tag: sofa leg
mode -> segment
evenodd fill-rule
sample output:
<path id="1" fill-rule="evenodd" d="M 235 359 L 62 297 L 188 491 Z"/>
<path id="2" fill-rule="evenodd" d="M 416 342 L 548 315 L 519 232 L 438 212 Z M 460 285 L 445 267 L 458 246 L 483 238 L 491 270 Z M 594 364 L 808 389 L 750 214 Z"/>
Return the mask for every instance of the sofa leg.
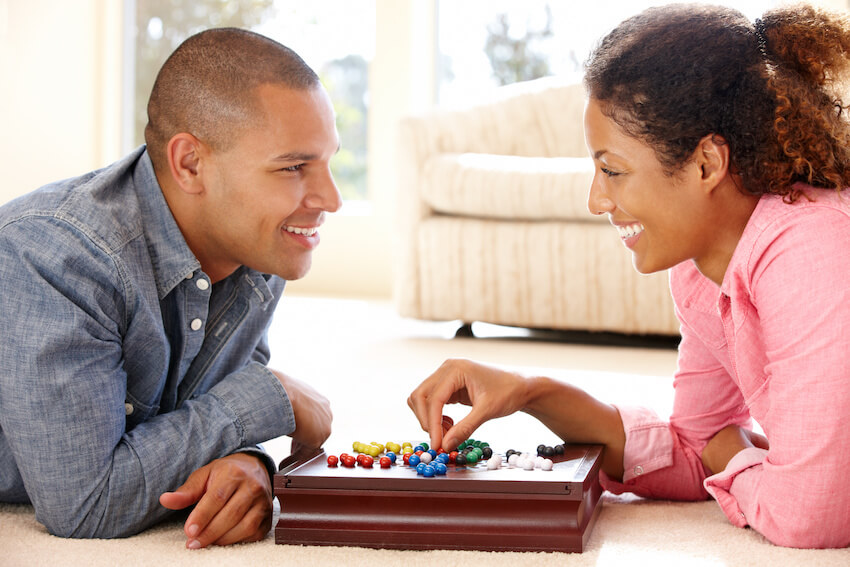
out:
<path id="1" fill-rule="evenodd" d="M 462 323 L 460 327 L 457 330 L 455 334 L 455 338 L 474 338 L 475 336 L 472 329 L 472 323 Z"/>

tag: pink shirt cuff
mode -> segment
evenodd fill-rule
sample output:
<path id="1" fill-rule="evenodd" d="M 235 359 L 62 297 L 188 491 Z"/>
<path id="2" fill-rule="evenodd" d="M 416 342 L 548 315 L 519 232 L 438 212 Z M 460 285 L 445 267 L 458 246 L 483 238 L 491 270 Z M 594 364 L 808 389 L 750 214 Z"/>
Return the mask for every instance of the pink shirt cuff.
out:
<path id="1" fill-rule="evenodd" d="M 674 441 L 667 422 L 661 420 L 655 412 L 647 408 L 633 407 L 617 407 L 623 422 L 626 438 L 624 453 L 624 484 L 637 477 L 672 465 Z"/>
<path id="2" fill-rule="evenodd" d="M 724 470 L 704 480 L 704 487 L 716 500 L 725 514 L 733 524 L 739 527 L 744 527 L 748 525 L 746 518 L 737 501 L 731 493 L 732 486 L 736 477 L 746 470 L 762 464 L 766 458 L 768 451 L 760 448 L 749 448 L 739 452 L 731 459 Z"/>
<path id="3" fill-rule="evenodd" d="M 624 475 L 622 484 L 601 473 L 602 485 L 611 492 L 620 493 L 626 490 L 626 485 L 638 477 L 672 465 L 674 441 L 667 423 L 659 418 L 654 411 L 642 407 L 616 406 L 622 420 L 626 437 L 624 452 Z"/>

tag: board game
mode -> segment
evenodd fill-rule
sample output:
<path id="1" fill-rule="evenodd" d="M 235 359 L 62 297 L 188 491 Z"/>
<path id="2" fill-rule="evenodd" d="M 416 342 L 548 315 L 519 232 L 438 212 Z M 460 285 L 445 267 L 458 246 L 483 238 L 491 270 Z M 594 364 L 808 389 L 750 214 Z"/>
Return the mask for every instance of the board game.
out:
<path id="1" fill-rule="evenodd" d="M 280 503 L 280 517 L 275 529 L 275 543 L 280 544 L 327 545 L 404 549 L 453 549 L 503 551 L 542 551 L 583 552 L 601 506 L 598 476 L 602 447 L 595 445 L 567 445 L 563 454 L 553 458 L 552 470 L 528 470 L 506 466 L 491 471 L 483 461 L 469 467 L 450 465 L 443 476 L 425 478 L 400 461 L 387 468 L 328 466 L 328 453 L 322 450 L 292 455 L 282 462 L 274 480 L 274 493 Z"/>

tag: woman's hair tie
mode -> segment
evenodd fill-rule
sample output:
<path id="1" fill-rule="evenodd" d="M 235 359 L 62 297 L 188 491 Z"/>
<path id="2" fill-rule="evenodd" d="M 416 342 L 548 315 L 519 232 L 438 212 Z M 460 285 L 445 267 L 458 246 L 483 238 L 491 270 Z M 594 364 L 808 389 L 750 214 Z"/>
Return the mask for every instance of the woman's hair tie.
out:
<path id="1" fill-rule="evenodd" d="M 761 18 L 757 18 L 754 23 L 754 31 L 757 41 L 759 50 L 764 57 L 767 58 L 767 45 L 766 26 L 764 22 Z"/>

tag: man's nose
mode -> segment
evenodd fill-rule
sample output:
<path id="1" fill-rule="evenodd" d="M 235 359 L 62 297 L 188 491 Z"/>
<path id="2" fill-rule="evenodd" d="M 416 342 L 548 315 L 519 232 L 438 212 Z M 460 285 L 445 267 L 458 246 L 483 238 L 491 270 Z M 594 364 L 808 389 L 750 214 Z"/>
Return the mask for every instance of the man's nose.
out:
<path id="1" fill-rule="evenodd" d="M 309 208 L 319 209 L 329 212 L 336 212 L 342 207 L 342 198 L 329 167 L 328 169 L 323 172 L 319 178 L 315 179 L 305 200 L 305 205 Z"/>

